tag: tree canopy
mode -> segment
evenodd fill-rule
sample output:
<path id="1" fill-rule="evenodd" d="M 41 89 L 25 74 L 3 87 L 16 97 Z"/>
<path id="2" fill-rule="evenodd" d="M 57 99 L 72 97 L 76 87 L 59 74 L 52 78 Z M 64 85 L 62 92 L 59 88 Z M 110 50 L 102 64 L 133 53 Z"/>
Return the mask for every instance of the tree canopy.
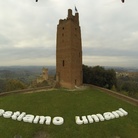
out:
<path id="1" fill-rule="evenodd" d="M 83 83 L 96 85 L 102 87 L 104 87 L 110 89 L 114 86 L 112 85 L 116 85 L 116 74 L 114 70 L 112 69 L 105 70 L 103 67 L 99 66 L 91 67 L 84 65 L 83 66 Z"/>

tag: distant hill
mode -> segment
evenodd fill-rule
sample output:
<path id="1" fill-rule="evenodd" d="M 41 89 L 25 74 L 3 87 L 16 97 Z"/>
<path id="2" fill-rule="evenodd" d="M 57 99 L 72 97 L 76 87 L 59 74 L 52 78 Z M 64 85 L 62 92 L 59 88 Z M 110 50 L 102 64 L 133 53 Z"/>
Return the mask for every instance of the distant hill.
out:
<path id="1" fill-rule="evenodd" d="M 45 66 L 8 66 L 6 67 L 0 67 L 0 92 L 6 91 L 5 90 L 6 84 L 7 80 L 12 80 L 10 79 L 18 80 L 29 86 L 34 80 L 36 80 L 37 77 L 41 75 L 39 74 L 42 74 L 42 68 Z M 46 66 L 47 69 L 48 67 L 48 75 L 51 76 L 55 76 L 56 69 L 55 66 Z"/>
<path id="2" fill-rule="evenodd" d="M 55 74 L 55 71 L 56 67 L 54 66 L 0 66 L 0 72 L 5 71 L 3 70 L 7 71 L 16 72 L 18 74 L 25 72 L 37 73 L 40 74 L 43 67 L 48 68 L 49 72 L 50 76 L 51 75 Z"/>
<path id="3" fill-rule="evenodd" d="M 0 79 L 12 79 L 10 78 L 15 79 L 22 79 L 20 80 L 27 78 L 35 78 L 35 77 L 40 75 L 42 71 L 42 68 L 45 66 L 8 66 L 6 67 L 0 67 Z M 48 74 L 54 76 L 56 71 L 54 70 L 56 70 L 55 66 L 46 66 L 47 69 L 48 67 Z"/>
<path id="4" fill-rule="evenodd" d="M 118 67 L 114 66 L 116 67 L 112 66 L 104 66 L 105 69 L 113 69 L 117 72 L 138 72 L 138 68 L 134 67 L 135 68 L 131 67 Z"/>

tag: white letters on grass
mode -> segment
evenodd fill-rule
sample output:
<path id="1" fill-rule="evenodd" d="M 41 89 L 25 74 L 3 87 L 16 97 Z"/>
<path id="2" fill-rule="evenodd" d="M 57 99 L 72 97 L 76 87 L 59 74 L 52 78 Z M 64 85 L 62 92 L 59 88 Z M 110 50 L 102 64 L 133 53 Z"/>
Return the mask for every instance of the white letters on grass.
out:
<path id="1" fill-rule="evenodd" d="M 39 124 L 43 124 L 50 125 L 52 122 L 55 125 L 61 125 L 65 122 L 64 121 L 63 117 L 54 117 L 53 119 L 49 116 L 41 116 L 37 115 L 35 116 L 31 114 L 27 114 L 24 112 L 17 111 L 15 112 L 9 111 L 5 111 L 2 109 L 0 109 L 0 116 L 3 116 L 5 118 L 10 118 L 14 120 L 21 121 L 29 123 Z M 127 113 L 124 109 L 120 108 L 118 110 L 110 112 L 106 112 L 102 114 L 95 114 L 84 116 L 76 116 L 75 119 L 76 124 L 80 125 L 85 124 L 97 122 L 108 120 L 109 120 L 121 117 L 128 115 L 128 111 Z"/>
<path id="2" fill-rule="evenodd" d="M 111 112 L 106 112 L 102 114 L 104 115 L 100 114 L 95 114 L 79 117 L 81 116 L 77 116 L 75 117 L 76 123 L 76 124 L 80 125 L 85 124 L 97 122 L 108 120 L 109 120 L 121 117 L 128 115 L 128 111 L 127 113 L 124 109 L 120 108 L 118 110 Z"/>
<path id="3" fill-rule="evenodd" d="M 10 118 L 14 120 L 21 121 L 29 123 L 33 123 L 38 124 L 36 123 L 50 125 L 52 121 L 54 125 L 62 125 L 64 123 L 64 119 L 61 117 L 55 117 L 54 116 L 53 121 L 50 116 L 35 116 L 31 114 L 27 114 L 24 112 L 20 113 L 19 111 L 14 112 L 10 111 L 5 111 L 2 109 L 0 109 L 0 116 L 3 116 L 5 118 Z"/>

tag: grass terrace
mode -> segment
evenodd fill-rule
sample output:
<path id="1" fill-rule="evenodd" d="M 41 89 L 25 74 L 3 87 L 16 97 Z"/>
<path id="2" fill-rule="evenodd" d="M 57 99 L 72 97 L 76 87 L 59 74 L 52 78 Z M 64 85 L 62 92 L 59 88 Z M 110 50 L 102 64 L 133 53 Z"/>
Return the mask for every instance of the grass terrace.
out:
<path id="1" fill-rule="evenodd" d="M 16 94 L 0 97 L 0 109 L 4 109 L 6 111 L 11 111 L 15 112 L 16 111 L 25 112 L 28 114 L 43 116 L 49 116 L 53 119 L 54 117 L 59 116 L 64 118 L 64 123 L 58 126 L 51 123 L 50 125 L 42 124 L 26 123 L 22 121 L 13 120 L 10 118 L 5 118 L 2 116 L 0 116 L 0 138 L 14 138 L 14 136 L 19 135 L 23 138 L 138 138 L 138 107 L 130 104 L 126 102 L 111 96 L 95 88 L 88 88 L 84 90 L 70 91 L 63 89 L 45 91 L 33 93 Z M 107 121 L 90 123 L 81 125 L 77 125 L 75 121 L 75 116 L 84 116 L 101 113 L 102 114 L 109 111 L 109 112 L 120 109 L 118 108 L 122 108 L 128 112 L 128 116 L 121 117 Z"/>

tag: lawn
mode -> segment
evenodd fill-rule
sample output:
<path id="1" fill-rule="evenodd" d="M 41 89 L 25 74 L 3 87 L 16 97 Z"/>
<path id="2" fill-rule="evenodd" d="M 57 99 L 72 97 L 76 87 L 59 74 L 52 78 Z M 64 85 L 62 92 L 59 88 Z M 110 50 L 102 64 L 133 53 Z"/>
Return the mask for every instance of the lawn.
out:
<path id="1" fill-rule="evenodd" d="M 62 89 L 56 90 L 39 92 L 35 93 L 17 94 L 13 94 L 8 96 L 0 97 L 0 109 L 4 109 L 6 111 L 11 111 L 15 112 L 16 111 L 25 112 L 28 114 L 43 116 L 49 116 L 53 118 L 57 116 L 64 118 L 64 123 L 58 126 L 51 123 L 50 125 L 42 124 L 27 123 L 20 121 L 12 120 L 11 118 L 7 119 L 1 116 L 0 117 L 0 138 L 14 138 L 15 135 L 20 135 L 24 138 L 138 138 L 138 107 L 130 104 L 126 102 L 111 96 L 101 91 L 94 88 L 87 88 L 89 89 L 74 91 L 70 91 Z M 118 109 L 122 108 L 128 112 L 128 116 L 121 117 L 107 121 L 90 123 L 81 125 L 77 125 L 75 121 L 75 116 L 85 116 L 100 113 L 102 114 L 108 111 L 110 112 Z"/>

